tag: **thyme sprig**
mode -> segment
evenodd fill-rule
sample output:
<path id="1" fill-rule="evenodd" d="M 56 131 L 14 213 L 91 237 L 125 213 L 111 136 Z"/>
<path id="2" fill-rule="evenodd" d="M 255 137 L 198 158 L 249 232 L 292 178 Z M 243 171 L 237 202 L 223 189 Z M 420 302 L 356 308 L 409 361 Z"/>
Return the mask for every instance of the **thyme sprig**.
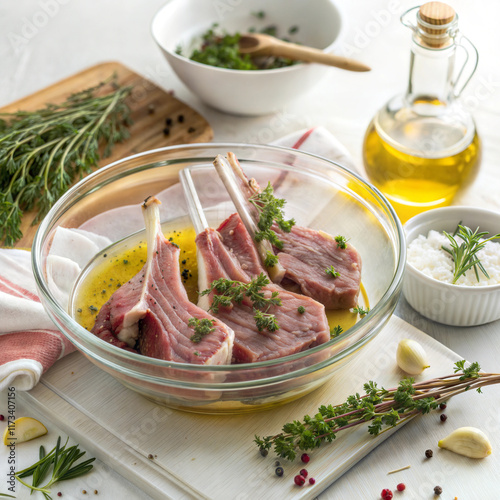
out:
<path id="1" fill-rule="evenodd" d="M 488 241 L 500 238 L 500 233 L 485 239 L 480 240 L 489 234 L 487 231 L 479 232 L 479 227 L 473 232 L 469 227 L 459 224 L 452 236 L 444 230 L 443 233 L 450 242 L 451 249 L 444 246 L 441 248 L 450 255 L 454 263 L 454 270 L 452 284 L 455 284 L 461 276 L 465 274 L 469 269 L 474 268 L 476 278 L 479 282 L 479 270 L 489 279 L 490 277 L 477 256 L 477 252 L 483 249 Z M 459 245 L 454 236 L 456 235 L 462 239 L 462 243 Z"/>
<path id="2" fill-rule="evenodd" d="M 249 198 L 249 202 L 256 208 L 259 214 L 259 220 L 257 224 L 259 231 L 256 232 L 255 237 L 256 241 L 268 240 L 274 246 L 279 249 L 283 249 L 283 242 L 279 239 L 277 235 L 271 228 L 275 222 L 281 230 L 285 232 L 290 232 L 295 223 L 294 218 L 285 221 L 283 209 L 287 200 L 276 198 L 270 181 L 265 189 Z"/>
<path id="3" fill-rule="evenodd" d="M 284 425 L 280 434 L 262 437 L 256 436 L 254 441 L 260 449 L 268 450 L 273 448 L 277 455 L 293 461 L 299 449 L 305 451 L 320 447 L 323 443 L 332 442 L 336 437 L 338 432 L 369 422 L 368 432 L 374 436 L 417 415 L 428 413 L 453 396 L 472 389 L 481 392 L 481 387 L 500 383 L 500 374 L 480 373 L 479 363 L 473 363 L 465 368 L 465 360 L 455 363 L 454 374 L 417 383 L 411 377 L 400 381 L 398 387 L 386 390 L 372 381 L 364 384 L 364 395 L 357 393 L 348 397 L 344 404 L 321 406 L 314 416 L 305 415 L 301 421 L 296 420 Z"/>
<path id="4" fill-rule="evenodd" d="M 22 213 L 36 208 L 37 214 L 34 223 L 38 222 L 77 178 L 91 172 L 99 158 L 98 147 L 101 142 L 106 144 L 104 156 L 109 156 L 114 144 L 128 138 L 129 133 L 126 127 L 131 123 L 129 106 L 124 102 L 132 87 L 119 87 L 113 81 L 114 91 L 105 95 L 95 95 L 110 79 L 96 86 L 71 95 L 62 105 L 48 104 L 46 108 L 34 111 L 20 111 L 13 113 L 0 113 L 0 128 L 0 240 L 7 246 L 11 246 L 22 237 L 21 225 Z"/>
<path id="5" fill-rule="evenodd" d="M 61 444 L 61 437 L 58 437 L 56 445 L 47 455 L 43 446 L 40 447 L 39 456 L 39 461 L 27 468 L 16 473 L 15 476 L 20 483 L 34 491 L 41 491 L 46 500 L 51 500 L 50 492 L 50 488 L 54 483 L 79 477 L 89 472 L 93 467 L 92 463 L 96 458 L 92 458 L 78 464 L 74 465 L 85 453 L 80 450 L 77 444 L 67 448 L 68 439 L 62 447 Z M 39 486 L 46 476 L 52 465 L 52 475 L 49 481 L 42 487 Z M 27 483 L 22 479 L 33 475 L 32 485 Z"/>
<path id="6" fill-rule="evenodd" d="M 271 306 L 281 306 L 281 300 L 278 291 L 273 291 L 267 298 L 262 290 L 267 285 L 271 283 L 269 279 L 263 272 L 248 283 L 222 278 L 213 281 L 208 289 L 200 292 L 201 297 L 216 292 L 213 296 L 209 312 L 218 313 L 220 307 L 229 307 L 234 303 L 241 304 L 246 296 L 252 303 L 253 307 L 254 317 L 258 330 L 261 331 L 266 328 L 270 331 L 276 331 L 279 327 L 274 314 L 267 313 Z"/>

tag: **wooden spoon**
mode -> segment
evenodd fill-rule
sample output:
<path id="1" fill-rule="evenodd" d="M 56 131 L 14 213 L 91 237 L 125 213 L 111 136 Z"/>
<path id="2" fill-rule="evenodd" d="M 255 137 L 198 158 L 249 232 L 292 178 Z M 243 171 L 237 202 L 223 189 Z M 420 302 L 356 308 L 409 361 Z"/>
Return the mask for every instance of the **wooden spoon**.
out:
<path id="1" fill-rule="evenodd" d="M 358 61 L 324 52 L 318 49 L 310 47 L 282 41 L 277 38 L 266 34 L 249 33 L 240 35 L 239 46 L 239 50 L 241 54 L 251 54 L 257 56 L 277 56 L 291 59 L 318 63 L 332 66 L 347 70 L 360 72 L 371 71 L 370 67 Z"/>

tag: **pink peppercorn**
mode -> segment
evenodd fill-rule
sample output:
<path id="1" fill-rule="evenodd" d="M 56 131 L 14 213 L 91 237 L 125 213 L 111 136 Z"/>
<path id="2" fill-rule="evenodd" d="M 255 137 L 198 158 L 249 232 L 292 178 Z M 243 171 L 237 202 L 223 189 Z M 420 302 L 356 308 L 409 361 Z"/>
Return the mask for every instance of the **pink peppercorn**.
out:
<path id="1" fill-rule="evenodd" d="M 5 417 L 3 416 L 5 415 L 0 414 L 0 421 L 3 421 Z"/>
<path id="2" fill-rule="evenodd" d="M 381 498 L 384 500 L 390 500 L 393 498 L 393 494 L 391 490 L 389 489 L 383 489 L 381 493 Z"/>
<path id="3" fill-rule="evenodd" d="M 405 484 L 403 483 L 399 483 L 396 488 L 397 488 L 398 492 L 399 490 L 400 492 L 405 490 L 406 488 Z"/>
<path id="4" fill-rule="evenodd" d="M 309 477 L 309 483 L 310 485 L 314 485 L 316 481 L 315 479 L 311 477 L 310 479 Z"/>
<path id="5" fill-rule="evenodd" d="M 297 486 L 303 486 L 305 483 L 305 478 L 301 475 L 297 475 L 294 477 L 294 481 Z"/>
<path id="6" fill-rule="evenodd" d="M 305 479 L 308 475 L 308 473 L 307 469 L 301 469 L 300 471 L 300 475 L 304 477 Z"/>
<path id="7" fill-rule="evenodd" d="M 305 453 L 301 455 L 301 461 L 304 463 L 308 463 L 310 460 L 309 454 Z"/>

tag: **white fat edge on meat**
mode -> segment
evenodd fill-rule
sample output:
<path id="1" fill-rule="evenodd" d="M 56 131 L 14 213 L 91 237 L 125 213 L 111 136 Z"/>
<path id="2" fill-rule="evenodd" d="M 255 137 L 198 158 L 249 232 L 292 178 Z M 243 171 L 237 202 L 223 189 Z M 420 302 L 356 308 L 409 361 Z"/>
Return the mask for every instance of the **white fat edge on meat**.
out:
<path id="1" fill-rule="evenodd" d="M 147 294 L 148 282 L 147 277 L 151 275 L 151 270 L 155 253 L 157 248 L 157 235 L 159 230 L 161 232 L 159 209 L 160 202 L 156 197 L 148 197 L 145 201 L 142 207 L 146 231 L 147 251 L 147 257 L 146 264 L 144 268 L 144 278 L 142 281 L 142 289 L 139 299 L 132 309 L 127 312 L 124 316 L 122 327 L 120 331 L 117 335 L 118 339 L 127 343 L 130 347 L 134 346 L 139 334 L 139 321 L 144 318 L 148 310 L 148 306 L 145 298 Z"/>
<path id="2" fill-rule="evenodd" d="M 233 153 L 229 152 L 226 159 L 221 155 L 217 155 L 214 161 L 214 165 L 218 174 L 225 186 L 246 228 L 255 244 L 263 266 L 267 256 L 267 252 L 274 254 L 273 248 L 269 241 L 265 240 L 259 242 L 255 242 L 255 235 L 258 230 L 256 222 L 251 215 L 248 206 L 250 203 L 246 198 L 241 187 L 241 183 L 248 183 L 251 190 L 257 193 L 259 189 L 258 185 L 254 179 L 248 180 L 242 170 L 236 157 Z M 280 283 L 285 274 L 285 270 L 279 262 L 273 266 L 266 268 L 273 282 Z"/>

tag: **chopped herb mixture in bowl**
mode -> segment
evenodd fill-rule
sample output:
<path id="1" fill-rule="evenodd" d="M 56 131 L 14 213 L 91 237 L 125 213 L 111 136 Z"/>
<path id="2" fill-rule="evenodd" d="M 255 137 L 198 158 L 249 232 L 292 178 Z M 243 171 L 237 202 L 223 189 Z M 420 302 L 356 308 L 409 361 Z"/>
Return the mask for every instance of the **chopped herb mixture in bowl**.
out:
<path id="1" fill-rule="evenodd" d="M 192 92 L 208 105 L 225 112 L 242 115 L 259 115 L 274 112 L 309 91 L 329 71 L 341 71 L 317 64 L 299 63 L 284 58 L 241 56 L 237 50 L 239 35 L 250 32 L 268 33 L 279 38 L 321 49 L 327 52 L 333 51 L 340 40 L 343 25 L 342 16 L 335 0 L 311 0 L 307 2 L 282 0 L 268 2 L 261 0 L 242 0 L 236 6 L 202 0 L 172 0 L 156 14 L 152 24 L 153 37 L 175 73 Z"/>
<path id="2" fill-rule="evenodd" d="M 89 360 L 128 387 L 159 403 L 178 409 L 203 413 L 241 413 L 259 410 L 299 398 L 323 384 L 374 338 L 389 319 L 399 298 L 405 261 L 405 243 L 401 225 L 386 199 L 364 181 L 346 169 L 323 158 L 287 148 L 239 144 L 199 144 L 176 146 L 139 154 L 114 163 L 92 174 L 70 189 L 54 206 L 41 224 L 33 244 L 33 268 L 43 305 L 56 325 Z M 289 294 L 299 296 L 285 305 L 285 292 L 262 294 L 270 279 L 256 274 L 252 282 L 236 282 L 234 278 L 202 282 L 212 260 L 210 249 L 224 241 L 229 245 L 232 237 L 241 230 L 233 203 L 213 167 L 214 157 L 230 151 L 235 154 L 243 171 L 263 187 L 259 201 L 273 201 L 267 182 L 272 180 L 276 202 L 261 213 L 270 213 L 283 229 L 278 238 L 286 245 L 288 234 L 317 234 L 320 248 L 325 237 L 347 258 L 354 247 L 361 258 L 361 291 L 352 304 L 338 309 L 322 307 L 320 316 L 316 306 L 323 304 L 289 290 Z M 143 352 L 156 347 L 150 344 L 139 346 L 125 338 L 121 344 L 110 342 L 105 330 L 92 331 L 96 325 L 108 328 L 105 306 L 113 296 L 119 295 L 144 278 L 140 273 L 148 259 L 141 205 L 147 211 L 145 199 L 152 195 L 158 199 L 163 246 L 149 246 L 154 259 L 172 256 L 169 275 L 165 266 L 156 266 L 175 293 L 161 308 L 166 317 L 175 321 L 179 314 L 178 303 L 191 312 L 183 318 L 190 329 L 189 362 L 170 361 Z M 322 343 L 278 357 L 265 356 L 254 362 L 243 357 L 235 365 L 232 359 L 215 364 L 203 364 L 206 345 L 220 335 L 231 318 L 231 307 L 251 300 L 252 316 L 240 329 L 253 327 L 253 339 L 263 336 L 276 340 L 276 350 L 281 349 L 285 322 L 321 324 Z M 190 168 L 209 228 L 205 234 L 190 215 L 178 175 L 186 166 Z M 322 267 L 325 283 L 341 282 L 345 272 L 337 265 Z M 153 302 L 147 302 L 152 315 L 158 310 L 156 286 L 151 291 Z M 221 301 L 202 308 L 201 300 L 213 298 L 213 291 L 219 294 Z M 216 228 L 225 234 L 223 240 L 217 236 Z M 279 209 L 284 207 L 284 219 L 279 218 Z M 259 225 L 260 232 L 267 234 L 269 229 Z M 108 319 L 114 323 L 118 314 Z M 280 247 L 275 239 L 272 248 Z"/>
<path id="3" fill-rule="evenodd" d="M 241 54 L 239 50 L 239 42 L 242 34 L 238 32 L 231 34 L 220 29 L 218 24 L 216 23 L 203 34 L 200 42 L 197 46 L 191 53 L 183 54 L 182 47 L 178 46 L 176 49 L 176 54 L 188 56 L 190 60 L 204 64 L 217 67 L 235 70 L 267 70 L 291 66 L 299 63 L 297 61 L 281 57 L 267 56 L 269 57 L 253 57 L 249 54 Z M 278 31 L 275 25 L 270 25 L 258 31 L 287 41 L 291 39 L 279 37 Z M 299 30 L 298 26 L 293 26 L 287 30 L 290 35 L 297 33 Z M 260 19 L 266 18 L 264 11 L 261 11 L 255 15 Z M 246 31 L 250 33 L 257 31 L 254 27 L 251 27 Z"/>

